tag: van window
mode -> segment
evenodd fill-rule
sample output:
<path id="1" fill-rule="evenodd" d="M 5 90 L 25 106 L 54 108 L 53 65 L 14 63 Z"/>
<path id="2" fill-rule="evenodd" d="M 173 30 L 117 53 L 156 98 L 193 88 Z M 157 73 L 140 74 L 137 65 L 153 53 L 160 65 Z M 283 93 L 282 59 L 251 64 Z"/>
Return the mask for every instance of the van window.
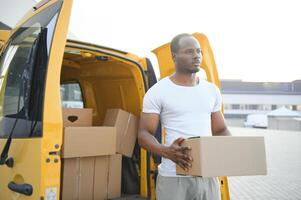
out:
<path id="1" fill-rule="evenodd" d="M 31 18 L 26 22 L 13 34 L 0 59 L 0 138 L 6 138 L 13 131 L 13 138 L 42 137 L 42 123 L 43 103 L 45 79 L 50 49 L 53 33 L 57 18 L 60 4 L 56 3 L 44 11 Z"/>
<path id="2" fill-rule="evenodd" d="M 69 83 L 65 84 L 62 84 L 60 89 L 61 91 L 61 95 L 62 107 L 65 108 L 83 108 L 84 106 L 81 89 L 79 84 L 77 83 Z"/>

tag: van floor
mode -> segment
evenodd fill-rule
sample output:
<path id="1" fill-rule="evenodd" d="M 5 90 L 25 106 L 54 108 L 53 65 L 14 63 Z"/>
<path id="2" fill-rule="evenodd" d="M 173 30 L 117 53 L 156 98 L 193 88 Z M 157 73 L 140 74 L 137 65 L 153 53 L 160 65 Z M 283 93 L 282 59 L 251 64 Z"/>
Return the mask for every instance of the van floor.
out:
<path id="1" fill-rule="evenodd" d="M 138 195 L 122 195 L 121 197 L 112 199 L 110 200 L 148 200 L 149 198 L 142 197 Z"/>

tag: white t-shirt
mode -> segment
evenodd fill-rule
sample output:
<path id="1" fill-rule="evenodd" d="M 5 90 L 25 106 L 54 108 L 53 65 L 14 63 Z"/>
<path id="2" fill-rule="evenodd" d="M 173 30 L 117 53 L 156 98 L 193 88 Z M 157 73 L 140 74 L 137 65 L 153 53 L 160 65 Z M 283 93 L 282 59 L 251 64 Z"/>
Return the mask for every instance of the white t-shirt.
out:
<path id="1" fill-rule="evenodd" d="M 198 136 L 212 136 L 211 125 L 211 113 L 219 111 L 221 108 L 222 97 L 219 88 L 213 84 L 205 80 L 200 79 L 199 84 L 195 86 L 181 86 L 176 84 L 168 77 L 161 80 L 147 91 L 144 97 L 143 108 L 143 113 L 156 113 L 160 115 L 162 126 L 165 130 L 166 136 L 163 140 L 167 146 L 171 145 L 173 141 L 180 137 L 186 138 Z M 174 162 L 163 157 L 158 169 L 161 176 L 176 176 L 176 166 Z"/>

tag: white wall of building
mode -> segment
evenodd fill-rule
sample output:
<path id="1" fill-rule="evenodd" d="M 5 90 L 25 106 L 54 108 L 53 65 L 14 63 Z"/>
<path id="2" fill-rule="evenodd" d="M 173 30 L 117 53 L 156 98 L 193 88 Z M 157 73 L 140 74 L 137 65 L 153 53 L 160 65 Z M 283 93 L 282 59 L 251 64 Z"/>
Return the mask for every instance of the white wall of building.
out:
<path id="1" fill-rule="evenodd" d="M 252 104 L 271 105 L 301 105 L 301 95 L 289 95 L 261 94 L 222 94 L 224 104 Z"/>

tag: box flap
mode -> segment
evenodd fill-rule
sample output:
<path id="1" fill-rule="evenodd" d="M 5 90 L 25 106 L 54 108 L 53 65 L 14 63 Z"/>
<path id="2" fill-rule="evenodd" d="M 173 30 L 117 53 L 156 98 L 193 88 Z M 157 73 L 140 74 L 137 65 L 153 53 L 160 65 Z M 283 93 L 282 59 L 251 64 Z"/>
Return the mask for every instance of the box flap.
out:
<path id="1" fill-rule="evenodd" d="M 127 126 L 125 131 L 124 132 L 122 141 L 120 145 L 121 150 L 122 154 L 128 157 L 132 157 L 133 152 L 137 138 L 138 130 L 138 121 L 136 116 L 132 114 L 129 114 L 129 116 Z"/>
<path id="2" fill-rule="evenodd" d="M 117 136 L 116 141 L 116 146 L 117 152 L 122 153 L 121 147 L 121 143 L 123 139 L 123 136 L 127 126 L 129 115 L 130 114 L 120 109 L 108 109 L 106 112 L 106 113 L 103 125 L 105 126 L 109 126 L 116 127 L 116 134 Z"/>
<path id="3" fill-rule="evenodd" d="M 105 116 L 104 125 L 107 126 L 115 126 L 116 128 L 117 141 L 116 146 L 117 152 L 128 157 L 132 157 L 133 150 L 136 142 L 138 130 L 138 121 L 136 116 L 120 109 L 108 109 Z"/>
<path id="4" fill-rule="evenodd" d="M 92 109 L 87 108 L 83 109 L 75 108 L 64 108 L 62 109 L 63 115 L 63 126 L 66 127 L 83 127 L 92 126 Z"/>

